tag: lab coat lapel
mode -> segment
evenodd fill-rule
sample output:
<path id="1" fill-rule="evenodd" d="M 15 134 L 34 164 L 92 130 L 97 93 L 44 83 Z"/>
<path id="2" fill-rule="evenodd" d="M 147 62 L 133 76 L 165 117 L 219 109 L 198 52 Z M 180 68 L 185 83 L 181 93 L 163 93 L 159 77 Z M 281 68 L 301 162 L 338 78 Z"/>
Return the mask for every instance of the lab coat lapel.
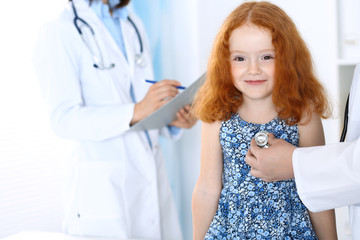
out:
<path id="1" fill-rule="evenodd" d="M 135 30 L 129 22 L 129 21 L 120 20 L 121 27 L 123 32 L 123 37 L 125 48 L 125 49 L 127 56 L 128 63 L 132 74 L 134 73 L 135 69 L 135 61 L 134 57 L 135 57 L 136 50 L 134 46 L 134 43 L 137 43 L 138 40 L 136 34 Z M 134 79 L 134 76 L 132 76 L 132 79 Z"/>
<path id="2" fill-rule="evenodd" d="M 124 55 L 109 31 L 93 10 L 89 6 L 84 0 L 76 0 L 76 8 L 77 6 L 79 16 L 85 20 L 92 27 L 95 32 L 95 36 L 102 36 L 97 38 L 97 39 L 105 64 L 115 63 L 115 68 L 108 71 L 108 75 L 114 83 L 114 85 L 121 96 L 128 95 L 128 98 L 131 102 L 130 91 L 130 86 L 129 82 L 133 80 L 133 68 L 130 68 L 129 64 Z M 123 32 L 123 35 L 127 35 L 127 32 Z"/>

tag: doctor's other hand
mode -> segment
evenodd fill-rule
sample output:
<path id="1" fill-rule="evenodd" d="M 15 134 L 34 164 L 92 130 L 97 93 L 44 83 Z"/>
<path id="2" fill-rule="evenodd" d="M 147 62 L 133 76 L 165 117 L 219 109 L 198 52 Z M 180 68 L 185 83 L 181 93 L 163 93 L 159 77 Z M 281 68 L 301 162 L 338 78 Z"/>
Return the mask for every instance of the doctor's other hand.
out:
<path id="1" fill-rule="evenodd" d="M 173 80 L 165 79 L 151 85 L 143 100 L 135 104 L 134 110 L 133 117 L 130 123 L 132 125 L 145 118 L 152 113 L 165 104 L 169 101 L 179 93 L 179 91 L 176 86 L 181 86 L 180 82 Z"/>
<path id="2" fill-rule="evenodd" d="M 292 155 L 296 147 L 282 139 L 278 139 L 274 137 L 274 135 L 270 133 L 268 143 L 270 145 L 269 148 L 260 148 L 256 143 L 254 139 L 252 139 L 250 147 L 246 155 L 245 162 L 251 166 L 251 174 L 255 177 L 260 178 L 265 181 L 270 182 L 274 181 L 287 180 L 295 177 L 294 176 L 292 161 Z"/>
<path id="3" fill-rule="evenodd" d="M 185 107 L 179 110 L 180 111 L 176 113 L 177 119 L 173 121 L 170 125 L 173 126 L 181 128 L 190 128 L 194 126 L 198 119 L 195 117 L 190 113 L 191 107 L 190 105 L 186 105 Z"/>

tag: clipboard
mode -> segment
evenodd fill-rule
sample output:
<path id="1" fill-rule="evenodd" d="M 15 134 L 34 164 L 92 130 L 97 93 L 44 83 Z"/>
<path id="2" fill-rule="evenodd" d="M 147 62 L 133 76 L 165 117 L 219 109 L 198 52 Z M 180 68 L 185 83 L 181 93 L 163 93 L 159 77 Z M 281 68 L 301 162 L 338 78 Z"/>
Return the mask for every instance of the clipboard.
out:
<path id="1" fill-rule="evenodd" d="M 130 127 L 129 131 L 138 131 L 155 129 L 159 129 L 173 122 L 176 118 L 176 113 L 182 108 L 187 105 L 192 103 L 196 93 L 200 87 L 204 82 L 206 77 L 206 73 L 201 76 L 181 93 L 179 94 L 166 104 L 158 109 L 147 117 Z"/>

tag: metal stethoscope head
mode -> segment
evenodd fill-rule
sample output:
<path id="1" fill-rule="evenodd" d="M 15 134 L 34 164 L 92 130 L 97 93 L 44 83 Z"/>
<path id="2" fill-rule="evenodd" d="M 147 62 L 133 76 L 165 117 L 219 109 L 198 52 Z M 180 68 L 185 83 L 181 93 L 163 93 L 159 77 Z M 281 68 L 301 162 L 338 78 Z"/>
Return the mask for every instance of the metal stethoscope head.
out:
<path id="1" fill-rule="evenodd" d="M 258 131 L 260 132 L 256 133 L 254 138 L 257 145 L 262 148 L 267 148 L 269 147 L 268 142 L 268 136 L 269 132 L 265 131 Z"/>
<path id="2" fill-rule="evenodd" d="M 138 65 L 140 67 L 146 67 L 146 62 L 144 58 L 142 53 L 138 54 L 136 54 L 135 57 L 135 61 L 136 65 Z"/>
<path id="3" fill-rule="evenodd" d="M 94 63 L 93 66 L 98 69 L 103 70 L 107 70 L 111 69 L 115 67 L 115 63 L 111 63 L 107 65 L 105 65 L 101 50 L 99 45 L 94 31 L 92 27 L 83 19 L 78 16 L 75 6 L 72 0 L 68 0 L 71 2 L 73 11 L 74 13 L 74 24 L 78 32 L 86 46 L 89 50 L 91 52 Z M 131 19 L 128 15 L 127 20 L 131 23 L 135 30 L 137 35 L 140 47 L 140 53 L 136 54 L 135 55 L 135 64 L 140 67 L 146 67 L 146 62 L 143 55 L 143 45 L 141 37 L 137 27 L 136 26 L 132 19 Z M 94 40 L 96 50 L 98 53 L 98 58 L 95 52 L 92 48 L 91 48 L 89 43 L 85 40 L 83 33 L 79 25 L 79 21 L 81 23 L 89 29 L 92 36 Z"/>

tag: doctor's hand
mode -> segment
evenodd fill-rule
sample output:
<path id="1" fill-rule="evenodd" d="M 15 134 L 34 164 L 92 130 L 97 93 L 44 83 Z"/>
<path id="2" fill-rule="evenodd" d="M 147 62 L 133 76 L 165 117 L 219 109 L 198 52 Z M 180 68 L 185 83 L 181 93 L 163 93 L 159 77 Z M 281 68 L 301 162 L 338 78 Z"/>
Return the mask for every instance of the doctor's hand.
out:
<path id="1" fill-rule="evenodd" d="M 198 119 L 193 116 L 190 112 L 191 105 L 186 105 L 185 107 L 179 110 L 180 111 L 176 113 L 177 119 L 173 121 L 170 125 L 171 126 L 173 126 L 181 128 L 190 128 L 194 126 Z"/>
<path id="2" fill-rule="evenodd" d="M 143 100 L 135 104 L 134 110 L 133 117 L 130 123 L 132 125 L 145 118 L 149 115 L 168 102 L 179 93 L 178 89 L 175 87 L 182 85 L 178 81 L 166 79 L 151 85 Z"/>
<path id="3" fill-rule="evenodd" d="M 294 176 L 292 161 L 292 155 L 296 147 L 282 139 L 276 139 L 273 134 L 270 133 L 268 143 L 270 145 L 269 148 L 262 148 L 258 147 L 254 139 L 252 139 L 250 148 L 246 155 L 245 162 L 251 166 L 251 174 L 255 177 L 260 178 L 265 181 L 270 182 L 274 181 L 287 180 L 295 177 Z"/>

